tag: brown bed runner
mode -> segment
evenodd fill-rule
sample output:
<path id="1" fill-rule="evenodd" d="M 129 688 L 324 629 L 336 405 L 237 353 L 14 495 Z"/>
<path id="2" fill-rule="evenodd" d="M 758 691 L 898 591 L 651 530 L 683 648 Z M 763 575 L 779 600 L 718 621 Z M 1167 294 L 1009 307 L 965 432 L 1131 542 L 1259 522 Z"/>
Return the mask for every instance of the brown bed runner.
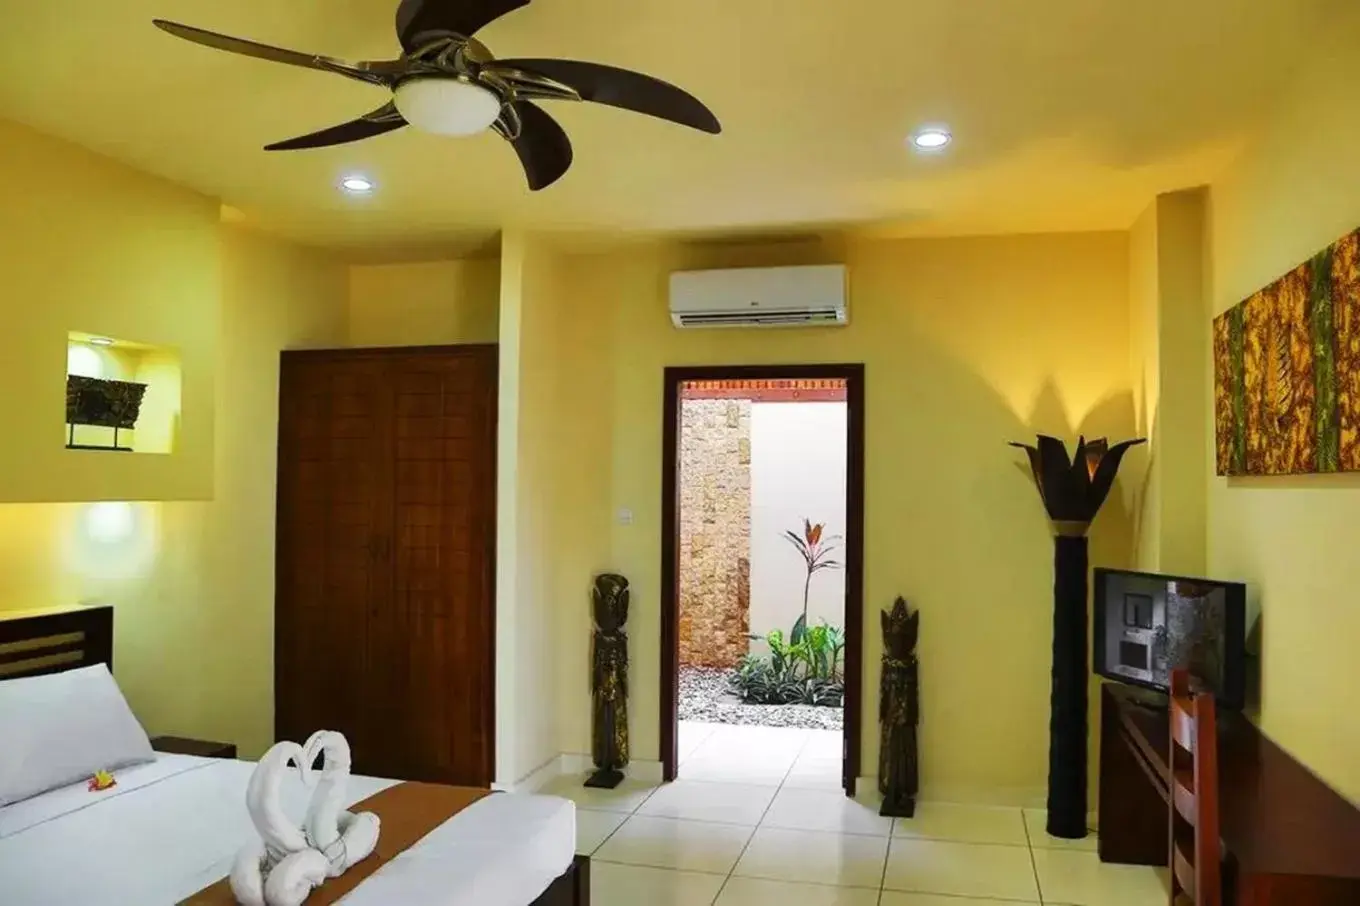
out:
<path id="1" fill-rule="evenodd" d="M 489 794 L 489 790 L 411 782 L 406 782 L 386 789 L 350 807 L 351 812 L 371 811 L 379 817 L 382 826 L 376 849 L 370 856 L 338 877 L 329 879 L 306 899 L 307 906 L 330 906 L 351 891 L 385 864 L 413 845 L 451 817 Z M 179 906 L 237 906 L 226 878 L 183 901 Z"/>

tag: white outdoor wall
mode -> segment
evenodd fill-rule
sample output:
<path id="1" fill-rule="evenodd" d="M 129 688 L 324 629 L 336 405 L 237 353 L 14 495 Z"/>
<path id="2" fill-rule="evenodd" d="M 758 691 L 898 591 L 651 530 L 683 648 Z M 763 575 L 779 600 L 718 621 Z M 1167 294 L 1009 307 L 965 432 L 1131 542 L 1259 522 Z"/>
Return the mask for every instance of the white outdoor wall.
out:
<path id="1" fill-rule="evenodd" d="M 805 566 L 797 551 L 782 535 L 785 530 L 801 531 L 804 518 L 826 523 L 825 533 L 843 535 L 845 526 L 846 438 L 846 403 L 757 403 L 751 407 L 751 552 L 750 585 L 751 632 L 759 635 L 779 627 L 787 634 L 801 612 Z M 809 624 L 814 625 L 823 617 L 832 625 L 843 626 L 845 579 L 844 570 L 821 570 L 813 576 L 809 607 Z M 834 556 L 843 562 L 843 547 Z M 754 651 L 764 650 L 763 644 L 755 643 Z"/>

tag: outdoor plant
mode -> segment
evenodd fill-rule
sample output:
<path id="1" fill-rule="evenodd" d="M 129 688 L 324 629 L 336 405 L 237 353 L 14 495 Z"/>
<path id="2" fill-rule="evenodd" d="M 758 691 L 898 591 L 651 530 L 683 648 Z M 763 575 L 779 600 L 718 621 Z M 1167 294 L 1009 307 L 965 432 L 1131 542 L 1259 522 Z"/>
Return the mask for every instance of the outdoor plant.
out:
<path id="1" fill-rule="evenodd" d="M 841 563 L 829 556 L 842 536 L 835 535 L 823 536 L 825 524 L 813 524 L 805 518 L 802 536 L 791 530 L 785 532 L 783 536 L 793 544 L 805 562 L 806 567 L 801 620 L 795 626 L 795 634 L 799 625 L 806 626 L 811 581 L 814 574 L 824 569 L 837 569 L 841 567 Z M 798 642 L 800 638 L 792 638 L 791 641 Z"/>
<path id="2" fill-rule="evenodd" d="M 782 630 L 774 630 L 764 636 L 752 635 L 754 639 L 763 639 L 771 651 L 768 656 L 747 655 L 730 681 L 734 689 L 747 704 L 785 704 L 796 703 L 840 707 L 844 691 L 841 661 L 844 645 L 843 630 L 824 623 L 807 629 L 801 617 L 795 627 L 799 642 L 786 641 Z"/>
<path id="3" fill-rule="evenodd" d="M 844 631 L 823 621 L 815 627 L 806 625 L 812 575 L 822 570 L 841 568 L 841 563 L 830 556 L 841 536 L 824 534 L 825 525 L 805 519 L 802 534 L 788 530 L 782 536 L 793 544 L 804 561 L 806 569 L 801 613 L 787 637 L 778 628 L 765 635 L 750 635 L 752 639 L 764 639 L 769 649 L 769 656 L 746 655 L 731 680 L 733 688 L 747 704 L 807 704 L 839 707 L 845 690 L 841 661 L 845 645 Z"/>

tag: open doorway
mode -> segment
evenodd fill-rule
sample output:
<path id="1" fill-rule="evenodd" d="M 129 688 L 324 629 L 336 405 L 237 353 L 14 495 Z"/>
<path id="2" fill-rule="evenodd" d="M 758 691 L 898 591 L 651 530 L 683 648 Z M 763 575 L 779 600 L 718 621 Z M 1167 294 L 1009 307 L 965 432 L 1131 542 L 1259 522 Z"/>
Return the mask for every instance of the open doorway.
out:
<path id="1" fill-rule="evenodd" d="M 862 609 L 863 433 L 863 367 L 858 365 L 752 366 L 666 369 L 663 459 L 663 507 L 661 736 L 664 779 L 726 779 L 777 784 L 787 777 L 814 788 L 840 788 L 853 795 L 859 764 Z"/>

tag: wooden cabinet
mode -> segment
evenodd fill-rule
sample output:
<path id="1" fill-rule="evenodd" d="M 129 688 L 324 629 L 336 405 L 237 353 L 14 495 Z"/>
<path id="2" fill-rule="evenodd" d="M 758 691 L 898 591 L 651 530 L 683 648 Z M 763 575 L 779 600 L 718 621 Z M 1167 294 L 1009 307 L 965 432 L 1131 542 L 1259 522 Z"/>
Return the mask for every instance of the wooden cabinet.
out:
<path id="1" fill-rule="evenodd" d="M 154 751 L 162 753 L 187 755 L 205 758 L 233 759 L 237 758 L 237 746 L 233 743 L 225 743 L 185 737 L 167 736 L 152 737 L 150 741 Z"/>
<path id="2" fill-rule="evenodd" d="M 435 348 L 285 352 L 280 383 L 276 598 L 276 731 L 279 738 L 301 740 L 318 728 L 340 730 L 350 739 L 356 772 L 407 779 L 475 785 L 490 783 L 494 767 L 494 597 L 496 350 L 492 345 Z"/>

